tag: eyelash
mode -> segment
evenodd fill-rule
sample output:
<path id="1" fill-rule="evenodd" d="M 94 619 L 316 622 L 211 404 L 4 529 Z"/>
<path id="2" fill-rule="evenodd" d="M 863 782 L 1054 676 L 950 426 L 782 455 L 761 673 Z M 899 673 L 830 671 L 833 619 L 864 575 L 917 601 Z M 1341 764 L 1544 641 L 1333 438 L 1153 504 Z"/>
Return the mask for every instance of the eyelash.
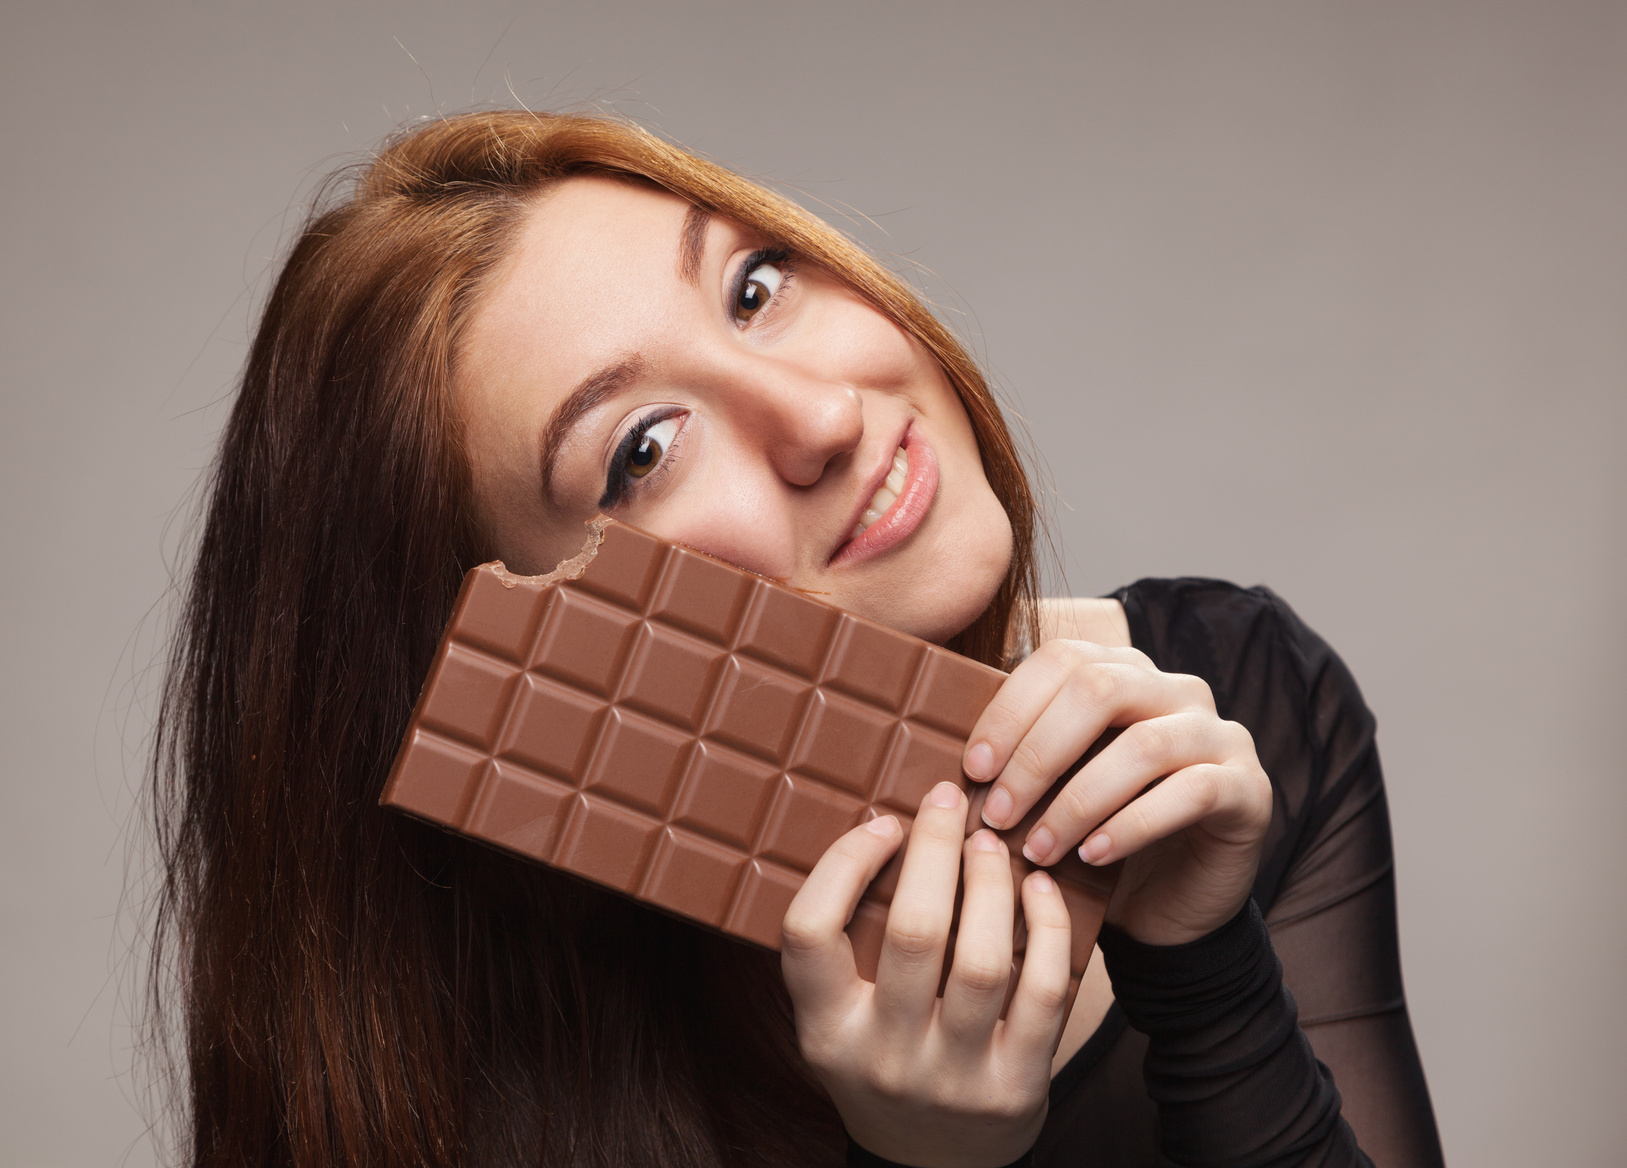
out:
<path id="1" fill-rule="evenodd" d="M 779 286 L 772 295 L 768 303 L 762 306 L 751 320 L 767 312 L 780 302 L 795 278 L 796 269 L 789 250 L 781 245 L 761 249 L 749 255 L 739 268 L 733 283 L 728 310 L 731 319 L 737 328 L 746 328 L 752 321 L 740 322 L 735 314 L 749 277 L 754 270 L 765 263 L 780 268 L 782 278 Z"/>
<path id="2" fill-rule="evenodd" d="M 649 474 L 635 483 L 629 479 L 625 471 L 628 459 L 650 429 L 664 421 L 683 413 L 683 411 L 670 409 L 655 411 L 641 418 L 626 431 L 613 453 L 605 490 L 598 503 L 599 511 L 608 510 L 622 503 L 632 494 L 637 494 L 648 488 L 652 482 L 667 473 L 681 443 L 682 427 L 678 431 L 671 446 L 664 452 L 660 462 Z"/>

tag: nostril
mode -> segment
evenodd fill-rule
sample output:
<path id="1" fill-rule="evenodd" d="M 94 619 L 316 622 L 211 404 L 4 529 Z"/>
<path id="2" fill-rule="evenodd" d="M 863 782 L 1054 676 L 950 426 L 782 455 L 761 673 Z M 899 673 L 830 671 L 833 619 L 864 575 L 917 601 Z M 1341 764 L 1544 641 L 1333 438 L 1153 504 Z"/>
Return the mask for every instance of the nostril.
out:
<path id="1" fill-rule="evenodd" d="M 811 486 L 830 473 L 841 469 L 859 446 L 864 434 L 863 403 L 854 387 L 844 385 L 806 392 L 781 415 L 783 428 L 780 440 L 773 444 L 778 470 L 785 479 L 798 485 Z"/>

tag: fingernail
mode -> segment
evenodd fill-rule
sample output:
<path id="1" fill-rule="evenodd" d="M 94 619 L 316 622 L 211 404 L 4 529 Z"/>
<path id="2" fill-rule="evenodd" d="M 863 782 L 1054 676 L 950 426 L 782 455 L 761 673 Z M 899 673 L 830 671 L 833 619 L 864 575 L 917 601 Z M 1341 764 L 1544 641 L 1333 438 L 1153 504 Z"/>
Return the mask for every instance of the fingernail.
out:
<path id="1" fill-rule="evenodd" d="M 935 786 L 930 795 L 931 802 L 938 807 L 951 808 L 959 806 L 961 798 L 961 790 L 953 784 L 946 781 Z"/>
<path id="2" fill-rule="evenodd" d="M 994 755 L 991 747 L 986 742 L 978 741 L 968 750 L 963 768 L 968 777 L 981 781 L 985 781 L 995 776 Z"/>
<path id="3" fill-rule="evenodd" d="M 1001 787 L 994 787 L 985 802 L 983 814 L 985 822 L 994 827 L 1004 827 L 1013 810 L 1013 801 L 1008 791 Z"/>
<path id="4" fill-rule="evenodd" d="M 981 829 L 971 836 L 971 845 L 974 850 L 986 852 L 997 852 L 1000 846 L 998 838 L 993 832 L 987 829 Z"/>
<path id="5" fill-rule="evenodd" d="M 1104 834 L 1097 833 L 1085 841 L 1079 848 L 1079 854 L 1082 860 L 1088 863 L 1095 863 L 1107 855 L 1111 848 L 1111 839 Z"/>
<path id="6" fill-rule="evenodd" d="M 871 832 L 880 836 L 889 837 L 897 830 L 897 821 L 895 817 L 889 815 L 875 818 L 868 821 L 864 826 Z"/>
<path id="7" fill-rule="evenodd" d="M 1030 875 L 1027 879 L 1031 880 L 1038 889 L 1047 892 L 1055 889 L 1055 881 L 1043 870 L 1038 870 Z"/>
<path id="8" fill-rule="evenodd" d="M 1032 863 L 1043 863 L 1049 856 L 1055 845 L 1054 837 L 1048 828 L 1041 826 L 1035 829 L 1029 836 L 1024 846 L 1023 853 Z"/>

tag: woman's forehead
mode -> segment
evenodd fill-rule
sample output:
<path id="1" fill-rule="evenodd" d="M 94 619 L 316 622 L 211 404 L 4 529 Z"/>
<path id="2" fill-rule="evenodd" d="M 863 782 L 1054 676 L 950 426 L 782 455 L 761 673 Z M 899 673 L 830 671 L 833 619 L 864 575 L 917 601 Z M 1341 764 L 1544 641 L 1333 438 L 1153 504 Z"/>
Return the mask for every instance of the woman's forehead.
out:
<path id="1" fill-rule="evenodd" d="M 674 280 L 679 279 L 678 258 L 685 218 L 692 205 L 668 192 L 599 176 L 580 176 L 566 179 L 545 193 L 526 213 L 507 266 L 510 277 L 591 279 L 600 282 L 617 280 L 621 271 L 631 264 L 646 277 L 660 272 Z M 608 263 L 620 263 L 621 268 L 606 268 Z"/>
<path id="2" fill-rule="evenodd" d="M 689 203 L 669 193 L 595 176 L 568 178 L 549 191 L 528 210 L 509 253 L 483 294 L 464 343 L 465 373 L 481 379 L 502 375 L 494 360 L 511 369 L 519 357 L 535 370 L 568 382 L 613 357 L 643 347 L 650 338 L 669 332 L 696 308 L 696 289 L 680 274 L 680 255 Z"/>

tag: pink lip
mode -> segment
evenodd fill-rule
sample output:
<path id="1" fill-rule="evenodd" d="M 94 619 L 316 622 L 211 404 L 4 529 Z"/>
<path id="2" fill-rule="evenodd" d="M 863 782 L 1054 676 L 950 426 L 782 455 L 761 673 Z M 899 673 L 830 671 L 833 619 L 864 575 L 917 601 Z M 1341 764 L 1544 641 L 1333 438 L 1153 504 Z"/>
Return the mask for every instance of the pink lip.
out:
<path id="1" fill-rule="evenodd" d="M 921 523 L 934 502 L 939 480 L 939 470 L 934 451 L 910 426 L 900 444 L 907 454 L 909 465 L 903 489 L 879 519 L 860 534 L 841 545 L 831 559 L 831 564 L 849 564 L 872 558 L 908 538 Z M 849 530 L 858 523 L 858 519 L 891 470 L 892 460 L 890 452 L 888 459 L 865 493 L 848 525 Z"/>

